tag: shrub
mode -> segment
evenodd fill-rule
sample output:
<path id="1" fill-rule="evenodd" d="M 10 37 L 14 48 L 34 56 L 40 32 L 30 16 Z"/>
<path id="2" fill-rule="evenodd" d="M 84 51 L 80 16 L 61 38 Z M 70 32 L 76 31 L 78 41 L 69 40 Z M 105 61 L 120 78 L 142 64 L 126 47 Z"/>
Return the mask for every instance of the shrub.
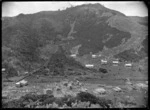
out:
<path id="1" fill-rule="evenodd" d="M 39 100 L 38 99 L 37 95 L 29 93 L 30 94 L 25 94 L 27 95 L 20 97 L 24 100 L 28 100 L 31 99 L 33 101 Z"/>
<path id="2" fill-rule="evenodd" d="M 113 104 L 111 100 L 107 100 L 103 98 L 98 98 L 95 96 L 89 93 L 85 92 L 82 92 L 77 94 L 77 99 L 83 102 L 88 102 L 88 101 L 92 104 L 98 104 L 103 107 L 109 108 L 111 104 L 112 105 Z"/>
<path id="3" fill-rule="evenodd" d="M 71 107 L 73 102 L 74 103 L 76 99 L 75 97 L 72 97 L 72 96 L 68 95 L 67 96 L 61 98 L 60 100 L 63 104 L 66 104 L 66 105 Z M 63 106 L 59 104 L 60 106 Z M 58 103 L 57 103 L 58 104 Z"/>
<path id="4" fill-rule="evenodd" d="M 98 104 L 103 107 L 109 108 L 113 106 L 113 102 L 112 101 L 107 99 L 107 100 L 103 98 L 99 98 L 99 100 Z"/>
<path id="5" fill-rule="evenodd" d="M 78 93 L 76 97 L 74 97 L 70 95 L 68 95 L 64 97 L 60 98 L 55 98 L 52 94 L 51 96 L 44 94 L 40 95 L 34 94 L 29 93 L 17 100 L 13 100 L 8 102 L 3 101 L 2 103 L 2 107 L 5 108 L 27 108 L 25 107 L 32 108 L 30 107 L 35 108 L 51 108 L 56 107 L 56 108 L 60 107 L 67 108 L 73 107 L 75 108 L 79 107 L 82 108 L 86 108 L 91 106 L 91 104 L 96 104 L 96 106 L 97 108 L 99 104 L 101 106 L 99 107 L 109 108 L 112 103 L 110 100 L 107 100 L 103 98 L 99 98 L 89 93 L 85 92 L 81 92 L 79 93 Z"/>
<path id="6" fill-rule="evenodd" d="M 99 68 L 99 72 L 105 73 L 109 73 L 108 72 L 107 70 L 103 68 Z"/>
<path id="7" fill-rule="evenodd" d="M 24 108 L 21 106 L 21 102 L 18 100 L 12 100 L 14 101 L 10 101 L 4 104 L 3 103 L 3 108 Z"/>
<path id="8" fill-rule="evenodd" d="M 86 101 L 84 102 L 88 102 L 88 101 L 94 104 L 98 103 L 98 98 L 95 98 L 97 97 L 89 93 L 85 92 L 81 92 L 77 94 L 77 100 L 79 100 L 83 102 Z"/>
<path id="9" fill-rule="evenodd" d="M 44 102 L 42 104 L 44 105 L 49 104 L 53 104 L 51 103 L 55 102 L 56 99 L 53 97 L 49 97 L 44 100 L 40 100 Z"/>

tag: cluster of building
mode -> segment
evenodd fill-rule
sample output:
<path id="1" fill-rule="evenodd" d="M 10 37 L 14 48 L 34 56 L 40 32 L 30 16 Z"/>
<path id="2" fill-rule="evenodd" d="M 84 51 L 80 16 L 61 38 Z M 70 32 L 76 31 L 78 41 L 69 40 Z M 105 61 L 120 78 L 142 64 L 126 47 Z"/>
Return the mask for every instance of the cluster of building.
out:
<path id="1" fill-rule="evenodd" d="M 119 59 L 115 59 L 110 61 L 110 60 L 105 59 L 101 59 L 100 63 L 101 61 L 101 65 L 102 65 L 112 64 L 114 66 L 118 66 L 121 62 L 120 63 Z M 132 63 L 128 62 L 124 62 L 124 66 L 127 67 L 132 67 L 134 65 Z M 90 68 L 95 66 L 93 65 L 95 64 L 85 64 L 85 66 L 89 68 L 90 66 Z M 95 57 L 93 54 L 93 59 Z"/>
<path id="2" fill-rule="evenodd" d="M 111 63 L 113 66 L 118 66 L 120 64 L 119 59 L 114 59 L 112 60 L 113 59 L 109 60 L 110 59 L 107 60 L 106 58 L 102 58 L 104 59 L 101 59 L 101 65 L 106 65 L 110 63 L 111 60 Z M 124 65 L 126 67 L 132 67 L 133 66 L 132 63 L 128 62 L 125 62 Z M 91 54 L 91 57 L 94 58 L 98 58 L 99 56 L 99 59 L 102 55 L 101 54 L 97 55 L 95 54 Z M 93 68 L 94 66 L 94 64 L 85 64 L 85 66 L 89 68 Z M 76 54 L 71 54 L 70 57 L 76 58 L 77 57 Z"/>

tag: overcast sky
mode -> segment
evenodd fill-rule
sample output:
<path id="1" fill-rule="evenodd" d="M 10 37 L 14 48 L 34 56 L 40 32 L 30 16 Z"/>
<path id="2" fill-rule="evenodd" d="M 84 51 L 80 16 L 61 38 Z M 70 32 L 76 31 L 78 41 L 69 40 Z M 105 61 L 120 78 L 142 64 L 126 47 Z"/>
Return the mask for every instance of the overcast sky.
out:
<path id="1" fill-rule="evenodd" d="M 146 6 L 143 2 L 129 2 L 125 1 L 121 2 L 117 1 L 116 2 L 112 1 L 91 2 L 69 2 L 65 1 L 67 2 L 3 2 L 2 7 L 2 16 L 15 16 L 21 13 L 27 14 L 34 13 L 41 11 L 52 11 L 60 9 L 60 10 L 65 9 L 68 7 L 75 6 L 83 4 L 94 3 L 99 3 L 104 5 L 105 7 L 122 12 L 123 13 L 128 16 L 148 16 L 148 10 Z"/>

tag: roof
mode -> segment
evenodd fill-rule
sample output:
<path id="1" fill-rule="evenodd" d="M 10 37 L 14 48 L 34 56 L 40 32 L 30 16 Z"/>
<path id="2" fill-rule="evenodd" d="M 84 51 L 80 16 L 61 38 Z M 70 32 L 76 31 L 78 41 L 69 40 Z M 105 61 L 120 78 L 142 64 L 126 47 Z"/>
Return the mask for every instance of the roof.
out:
<path id="1" fill-rule="evenodd" d="M 20 82 L 15 83 L 18 84 L 20 84 Z"/>
<path id="2" fill-rule="evenodd" d="M 2 67 L 2 71 L 5 71 L 7 69 L 3 68 Z"/>
<path id="3" fill-rule="evenodd" d="M 95 65 L 93 64 L 87 64 L 84 66 L 89 67 L 93 67 Z"/>
<path id="4" fill-rule="evenodd" d="M 98 56 L 94 54 L 93 53 L 92 58 L 96 58 Z"/>
<path id="5" fill-rule="evenodd" d="M 132 64 L 130 63 L 126 63 L 125 66 L 132 66 Z"/>
<path id="6" fill-rule="evenodd" d="M 116 91 L 121 91 L 121 88 L 120 87 L 119 87 L 112 88 Z"/>
<path id="7" fill-rule="evenodd" d="M 102 62 L 107 62 L 107 60 L 101 59 Z"/>
<path id="8" fill-rule="evenodd" d="M 96 90 L 95 88 L 95 92 L 100 93 L 106 92 L 107 91 L 103 88 L 97 88 Z"/>
<path id="9" fill-rule="evenodd" d="M 119 61 L 111 61 L 114 63 L 119 63 Z"/>
<path id="10" fill-rule="evenodd" d="M 25 80 L 21 80 L 20 83 L 27 83 L 27 81 Z"/>
<path id="11" fill-rule="evenodd" d="M 76 54 L 72 54 L 69 56 L 73 57 L 76 57 Z"/>

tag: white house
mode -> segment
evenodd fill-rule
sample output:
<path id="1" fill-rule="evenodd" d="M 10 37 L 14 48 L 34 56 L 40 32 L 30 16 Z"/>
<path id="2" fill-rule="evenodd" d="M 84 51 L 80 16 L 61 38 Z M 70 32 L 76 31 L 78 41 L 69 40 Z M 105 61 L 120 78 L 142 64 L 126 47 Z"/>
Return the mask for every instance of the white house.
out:
<path id="1" fill-rule="evenodd" d="M 131 63 L 127 63 L 126 62 L 125 67 L 132 67 L 132 64 Z"/>
<path id="2" fill-rule="evenodd" d="M 119 61 L 112 61 L 113 64 L 119 64 Z"/>
<path id="3" fill-rule="evenodd" d="M 117 92 L 121 92 L 122 91 L 120 87 L 116 87 L 112 89 Z"/>
<path id="4" fill-rule="evenodd" d="M 87 68 L 91 68 L 95 66 L 92 64 L 87 64 L 85 65 Z"/>
<path id="5" fill-rule="evenodd" d="M 22 80 L 16 83 L 17 88 L 18 87 L 24 86 L 28 85 L 28 82 L 26 80 Z"/>
<path id="6" fill-rule="evenodd" d="M 20 87 L 21 86 L 20 82 L 17 82 L 16 85 L 16 87 Z"/>
<path id="7" fill-rule="evenodd" d="M 118 66 L 119 62 L 118 60 L 114 60 L 113 62 L 112 60 L 113 66 Z"/>
<path id="8" fill-rule="evenodd" d="M 98 55 L 92 54 L 92 58 L 96 58 L 97 56 Z"/>
<path id="9" fill-rule="evenodd" d="M 101 64 L 107 64 L 107 60 L 101 59 Z"/>
<path id="10" fill-rule="evenodd" d="M 4 68 L 2 68 L 2 72 L 3 72 L 7 69 Z"/>
<path id="11" fill-rule="evenodd" d="M 23 73 L 28 74 L 27 70 L 26 72 Z"/>
<path id="12" fill-rule="evenodd" d="M 71 54 L 70 56 L 75 58 L 76 56 L 76 54 Z"/>
<path id="13" fill-rule="evenodd" d="M 98 88 L 94 90 L 94 93 L 102 95 L 106 94 L 106 90 L 103 88 Z"/>
<path id="14" fill-rule="evenodd" d="M 21 80 L 20 83 L 25 84 L 28 82 L 25 80 Z"/>
<path id="15" fill-rule="evenodd" d="M 17 82 L 16 85 L 19 85 L 20 83 L 21 82 Z"/>

